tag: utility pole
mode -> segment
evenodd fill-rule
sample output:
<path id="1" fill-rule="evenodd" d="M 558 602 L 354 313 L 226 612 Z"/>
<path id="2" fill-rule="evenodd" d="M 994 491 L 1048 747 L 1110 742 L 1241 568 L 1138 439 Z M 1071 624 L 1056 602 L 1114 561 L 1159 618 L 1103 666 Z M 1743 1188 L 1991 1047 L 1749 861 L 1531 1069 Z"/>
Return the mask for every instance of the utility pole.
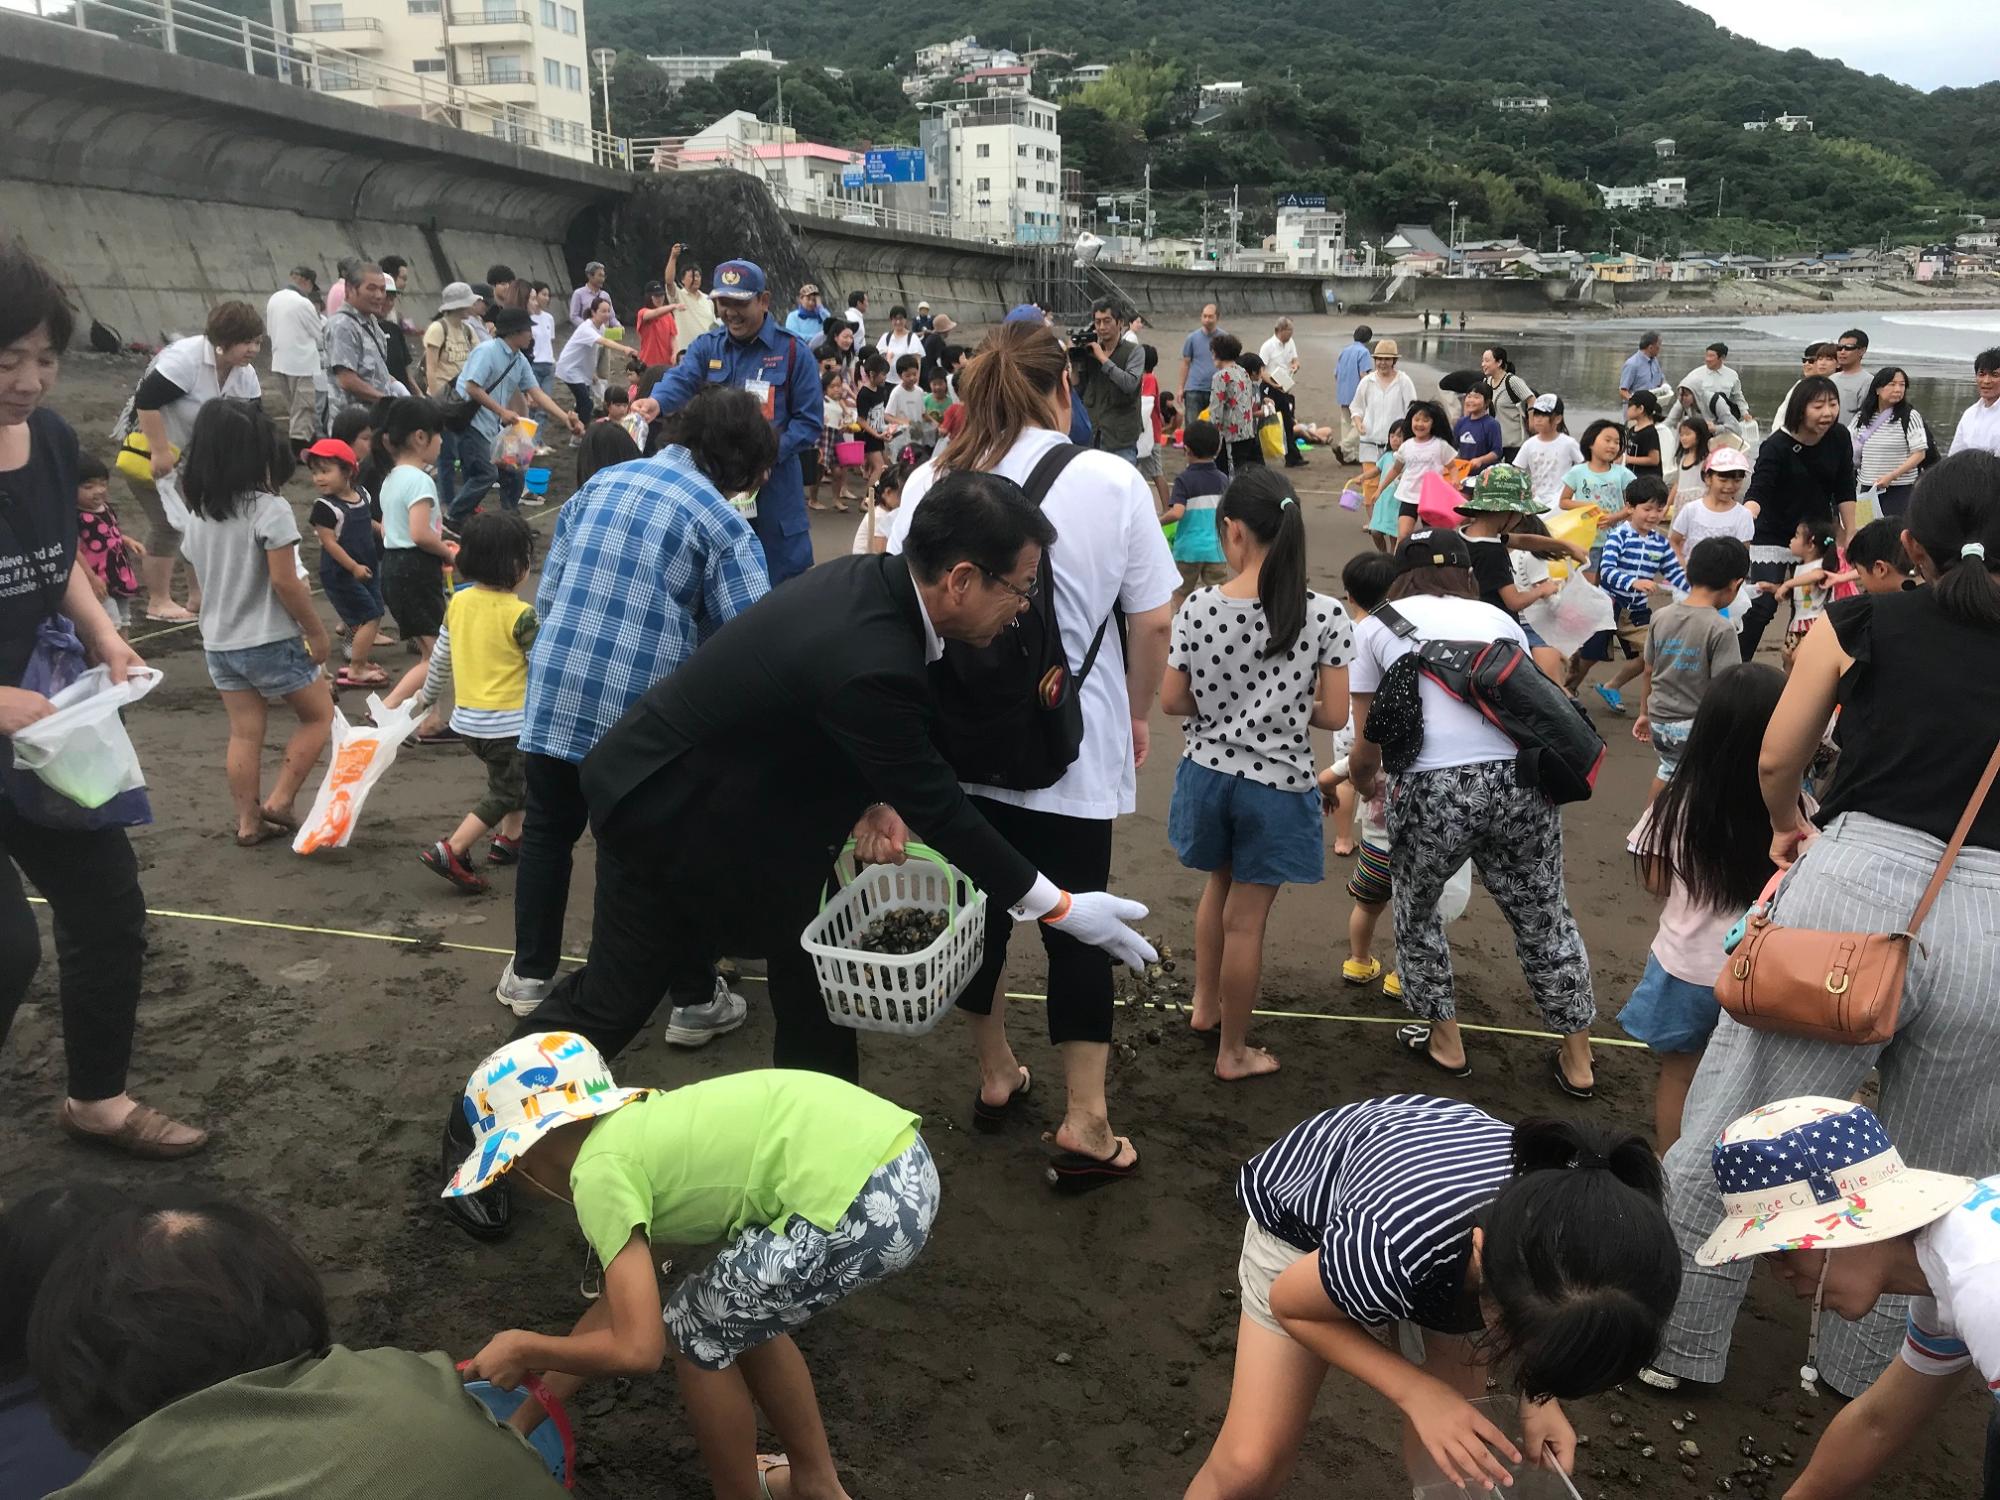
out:
<path id="1" fill-rule="evenodd" d="M 616 54 L 613 48 L 601 47 L 592 50 L 592 60 L 597 64 L 600 74 L 604 133 L 608 138 L 612 133 L 609 94 L 609 77 Z"/>
<path id="2" fill-rule="evenodd" d="M 1562 245 L 1563 237 L 1566 231 L 1566 225 L 1559 224 L 1555 227 L 1556 240 L 1555 253 L 1560 254 L 1562 250 Z"/>
<path id="3" fill-rule="evenodd" d="M 1726 185 L 1726 176 L 1721 176 L 1718 182 L 1718 190 L 1716 216 L 1718 221 L 1722 215 L 1724 186 Z"/>

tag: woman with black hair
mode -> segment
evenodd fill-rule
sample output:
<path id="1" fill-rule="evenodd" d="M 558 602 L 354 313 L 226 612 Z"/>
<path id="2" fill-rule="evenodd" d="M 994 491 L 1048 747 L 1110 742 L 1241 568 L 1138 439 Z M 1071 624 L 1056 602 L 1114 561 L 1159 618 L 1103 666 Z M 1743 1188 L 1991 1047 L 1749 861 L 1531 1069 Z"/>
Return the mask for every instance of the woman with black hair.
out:
<path id="1" fill-rule="evenodd" d="M 1842 542 L 1853 533 L 1857 490 L 1854 446 L 1839 424 L 1840 393 L 1831 379 L 1814 375 L 1798 382 L 1784 411 L 1782 427 L 1761 443 L 1743 500 L 1757 518 L 1750 546 L 1752 584 L 1781 583 L 1789 577 L 1797 561 L 1789 548 L 1801 521 L 1837 522 L 1837 540 Z M 1749 661 L 1777 609 L 1777 595 L 1759 590 L 1744 617 L 1741 643 L 1742 659 Z"/>
<path id="2" fill-rule="evenodd" d="M 1927 586 L 1836 600 L 1801 645 L 1763 741 L 1759 772 L 1772 833 L 1771 860 L 1789 871 L 1770 911 L 1774 921 L 1794 929 L 1879 931 L 1906 925 L 2000 738 L 2000 558 L 2000 457 L 1972 451 L 1943 461 L 1918 484 L 1905 544 Z M 2000 1120 L 2000 1006 L 2000 795 L 1987 796 L 1912 952 L 1893 1038 L 1880 1046 L 1854 1046 L 1749 1029 L 1725 1014 L 1710 1040 L 1686 1103 L 1683 1136 L 1665 1160 L 1685 1279 L 1682 1296 L 1649 1382 L 1671 1387 L 1682 1378 L 1719 1382 L 1725 1371 L 1731 1325 L 1748 1282 L 1750 1263 L 1700 1268 L 1693 1257 L 1723 1212 L 1709 1165 L 1710 1147 L 1727 1122 L 1774 1098 L 1803 1094 L 1850 1098 L 1873 1068 L 1880 1077 L 1882 1124 L 1911 1157 L 1938 1171 L 1975 1175 L 1992 1170 L 1994 1121 Z M 1818 1369 L 1840 1394 L 1856 1396 L 1881 1372 L 1902 1339 L 1905 1306 L 1899 1301 L 1852 1325 L 1830 1314 L 1822 1320 Z M 1814 820 L 1799 807 L 1798 787 L 1838 704 L 1843 753 Z"/>
<path id="3" fill-rule="evenodd" d="M 1657 1159 L 1637 1135 L 1612 1136 L 1556 1119 L 1526 1119 L 1513 1127 L 1464 1102 L 1421 1095 L 1400 1095 L 1354 1103 L 1314 1115 L 1250 1160 L 1238 1173 L 1238 1199 L 1249 1215 L 1238 1270 L 1241 1309 L 1231 1403 L 1214 1447 L 1185 1500 L 1250 1500 L 1278 1493 L 1290 1474 L 1327 1372 L 1338 1368 L 1389 1398 L 1404 1414 L 1404 1454 L 1413 1466 L 1426 1455 L 1451 1481 L 1472 1490 L 1513 1483 L 1508 1465 L 1547 1464 L 1572 1472 L 1578 1439 L 1557 1402 L 1595 1394 L 1633 1376 L 1653 1353 L 1679 1283 Z M 1519 1447 L 1472 1405 L 1505 1375 L 1519 1396 Z"/>
<path id="4" fill-rule="evenodd" d="M 1904 516 L 1919 472 L 1929 456 L 1931 442 L 1924 419 L 1908 401 L 1908 377 L 1901 367 L 1887 366 L 1875 371 L 1852 425 L 1853 443 L 1860 487 L 1873 489 L 1879 516 L 1899 520 Z"/>
<path id="5" fill-rule="evenodd" d="M 1517 372 L 1504 347 L 1495 345 L 1482 350 L 1480 363 L 1489 409 L 1501 426 L 1503 436 L 1502 461 L 1513 464 L 1519 447 L 1526 439 L 1525 421 L 1528 403 L 1537 393 Z"/>
<path id="6" fill-rule="evenodd" d="M 489 1418 L 445 1353 L 349 1349 L 332 1341 L 324 1290 L 313 1266 L 282 1230 L 258 1212 L 233 1204 L 189 1198 L 118 1206 L 65 1246 L 63 1272 L 42 1286 L 28 1330 L 29 1357 L 58 1433 L 93 1459 L 88 1470 L 62 1493 L 66 1500 L 121 1500 L 134 1495 L 255 1495 L 273 1500 L 357 1500 L 380 1495 L 423 1495 L 428 1500 L 484 1500 L 484 1496 L 559 1497 L 563 1492 L 535 1451 Z"/>
<path id="7" fill-rule="evenodd" d="M 38 1291 L 58 1262 L 66 1259 L 99 1221 L 126 1203 L 125 1195 L 106 1184 L 80 1183 L 42 1188 L 12 1202 L 0 1215 L 0 1282 L 8 1293 L 0 1302 L 0 1474 L 12 1495 L 41 1496 L 63 1488 L 82 1474 L 90 1458 L 57 1433 L 27 1360 L 27 1330 Z"/>
<path id="8" fill-rule="evenodd" d="M 60 970 L 60 1000 L 68 1079 L 58 1123 L 71 1135 L 153 1159 L 188 1155 L 206 1144 L 207 1134 L 131 1099 L 127 1085 L 145 950 L 145 904 L 131 845 L 124 828 L 56 828 L 34 821 L 0 791 L 0 1040 L 4 1040 L 41 960 L 41 938 L 20 876 L 25 875 L 49 903 Z M 62 417 L 42 405 L 54 386 L 76 316 L 54 274 L 18 244 L 0 241 L 0 498 L 0 573 L 11 582 L 0 598 L 0 736 L 9 735 L 55 712 L 47 696 L 20 687 L 44 625 L 66 617 L 87 653 L 117 681 L 146 666 L 96 601 L 87 566 L 78 556 L 77 437 Z"/>

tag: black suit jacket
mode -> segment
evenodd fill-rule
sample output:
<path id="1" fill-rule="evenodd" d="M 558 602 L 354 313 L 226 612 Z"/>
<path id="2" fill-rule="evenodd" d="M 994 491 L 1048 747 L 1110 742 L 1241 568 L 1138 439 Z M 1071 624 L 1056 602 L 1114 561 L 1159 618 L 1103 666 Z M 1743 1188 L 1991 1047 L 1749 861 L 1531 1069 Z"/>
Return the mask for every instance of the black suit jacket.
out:
<path id="1" fill-rule="evenodd" d="M 884 554 L 843 557 L 787 581 L 714 634 L 684 665 L 652 687 L 585 758 L 580 778 L 599 839 L 669 864 L 715 857 L 738 872 L 764 880 L 809 879 L 815 893 L 835 847 L 869 805 L 884 801 L 1001 907 L 1014 905 L 1039 873 L 980 817 L 930 737 L 937 706 L 928 681 L 924 623 L 905 559 Z"/>

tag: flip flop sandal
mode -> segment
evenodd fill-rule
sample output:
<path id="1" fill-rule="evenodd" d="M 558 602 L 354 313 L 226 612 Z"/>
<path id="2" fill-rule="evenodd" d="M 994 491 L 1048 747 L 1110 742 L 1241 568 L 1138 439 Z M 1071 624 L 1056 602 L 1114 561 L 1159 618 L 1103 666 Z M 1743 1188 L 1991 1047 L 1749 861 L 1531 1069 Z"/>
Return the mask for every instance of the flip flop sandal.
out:
<path id="1" fill-rule="evenodd" d="M 1572 1098 L 1587 1101 L 1594 1099 L 1594 1086 L 1580 1087 L 1574 1084 L 1565 1073 L 1563 1069 L 1560 1048 L 1550 1052 L 1551 1067 L 1555 1083 L 1562 1092 Z"/>
<path id="2" fill-rule="evenodd" d="M 343 669 L 338 673 L 336 681 L 339 687 L 349 689 L 377 688 L 389 685 L 391 680 L 386 672 L 370 674 L 359 674 Z"/>
<path id="3" fill-rule="evenodd" d="M 296 829 L 288 830 L 266 819 L 261 824 L 256 834 L 247 836 L 239 833 L 234 836 L 236 845 L 240 848 L 251 848 L 273 840 L 283 838 Z"/>
<path id="4" fill-rule="evenodd" d="M 1138 1172 L 1141 1163 L 1136 1154 L 1128 1165 L 1116 1166 L 1117 1159 L 1131 1145 L 1128 1138 L 1119 1136 L 1109 1157 L 1099 1158 L 1085 1153 L 1060 1150 L 1051 1158 L 1045 1172 L 1046 1181 L 1059 1191 L 1076 1194 L 1094 1190 L 1107 1184 L 1132 1177 Z M 1053 1135 L 1044 1135 L 1045 1142 L 1053 1142 Z"/>
<path id="5" fill-rule="evenodd" d="M 1423 1024 L 1409 1024 L 1397 1028 L 1396 1038 L 1400 1046 L 1410 1055 L 1434 1069 L 1452 1078 L 1460 1080 L 1471 1077 L 1473 1070 L 1469 1061 L 1457 1068 L 1450 1067 L 1439 1060 L 1429 1049 L 1431 1027 Z"/>
<path id="6" fill-rule="evenodd" d="M 1018 1103 L 1030 1095 L 1033 1084 L 1031 1069 L 1022 1064 L 1019 1068 L 1019 1081 L 1006 1100 L 998 1105 L 988 1103 L 976 1091 L 972 1114 L 974 1127 L 985 1133 L 998 1133 L 1014 1115 Z"/>
<path id="7" fill-rule="evenodd" d="M 768 1476 L 772 1471 L 781 1468 L 787 1469 L 791 1468 L 788 1457 L 782 1455 L 761 1455 L 757 1455 L 759 1491 L 762 1500 L 775 1500 L 774 1492 L 770 1488 Z"/>

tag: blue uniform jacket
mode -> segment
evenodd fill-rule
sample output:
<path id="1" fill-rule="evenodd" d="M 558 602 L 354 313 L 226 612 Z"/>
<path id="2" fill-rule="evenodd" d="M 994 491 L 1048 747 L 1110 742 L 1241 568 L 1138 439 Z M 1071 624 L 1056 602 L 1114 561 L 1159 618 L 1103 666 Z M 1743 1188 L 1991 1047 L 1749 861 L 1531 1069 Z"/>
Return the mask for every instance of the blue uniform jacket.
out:
<path id="1" fill-rule="evenodd" d="M 768 414 L 779 438 L 778 461 L 757 497 L 757 514 L 751 523 L 764 549 L 772 585 L 808 570 L 814 562 L 799 455 L 820 445 L 823 430 L 822 391 L 817 364 L 809 348 L 767 316 L 761 330 L 748 342 L 738 342 L 720 325 L 691 342 L 651 394 L 664 414 L 684 407 L 706 384 L 741 388 L 750 380 L 762 380 L 771 386 Z"/>

